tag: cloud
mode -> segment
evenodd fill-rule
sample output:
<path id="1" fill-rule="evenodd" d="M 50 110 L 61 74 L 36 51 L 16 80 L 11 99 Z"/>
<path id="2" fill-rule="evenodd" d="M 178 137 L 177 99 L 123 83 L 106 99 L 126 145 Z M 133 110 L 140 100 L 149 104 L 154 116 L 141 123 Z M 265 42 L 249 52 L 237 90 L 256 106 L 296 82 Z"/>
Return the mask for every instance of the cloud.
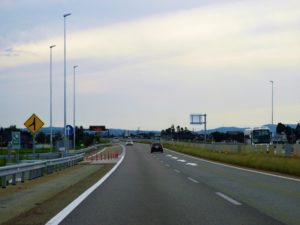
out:
<path id="1" fill-rule="evenodd" d="M 131 64 L 142 59 L 145 64 L 154 64 L 165 66 L 171 65 L 188 69 L 210 68 L 215 66 L 219 67 L 238 66 L 260 66 L 264 65 L 275 66 L 280 62 L 289 66 L 294 66 L 298 64 L 300 45 L 299 46 L 300 33 L 296 25 L 300 23 L 299 3 L 292 1 L 286 1 L 282 11 L 282 4 L 275 4 L 265 0 L 265 5 L 258 9 L 256 1 L 246 1 L 239 3 L 222 4 L 218 6 L 209 6 L 191 10 L 155 16 L 135 21 L 120 23 L 103 27 L 75 32 L 67 31 L 67 39 L 68 59 L 88 59 L 114 61 L 128 60 Z M 0 67 L 8 67 L 48 60 L 49 51 L 48 46 L 56 43 L 55 56 L 56 60 L 62 60 L 63 54 L 63 37 L 59 36 L 45 40 L 13 46 L 16 51 L 22 53 L 14 58 L 1 55 Z"/>
<path id="2" fill-rule="evenodd" d="M 67 56 L 69 64 L 74 63 L 80 65 L 77 71 L 78 83 L 78 105 L 81 105 L 81 121 L 84 125 L 98 120 L 100 115 L 113 126 L 127 127 L 146 118 L 149 122 L 141 125 L 151 128 L 162 128 L 176 122 L 187 121 L 190 112 L 206 112 L 210 119 L 210 126 L 217 126 L 223 123 L 241 125 L 261 124 L 269 121 L 269 79 L 275 80 L 276 85 L 278 118 L 288 117 L 292 120 L 297 120 L 300 110 L 298 105 L 299 93 L 297 85 L 300 81 L 299 74 L 300 44 L 300 2 L 295 0 L 282 1 L 276 0 L 268 1 L 246 0 L 205 6 L 193 9 L 169 13 L 82 30 L 75 31 L 69 26 L 72 20 L 67 20 Z M 0 63 L 2 84 L 9 90 L 21 76 L 24 81 L 36 80 L 37 93 L 44 93 L 38 96 L 41 102 L 46 102 L 48 78 L 49 46 L 55 44 L 53 51 L 54 69 L 53 73 L 56 81 L 57 109 L 61 109 L 62 94 L 63 54 L 63 35 L 37 39 L 34 32 L 27 31 L 25 36 L 33 41 L 20 44 L 11 44 L 0 51 Z M 91 102 L 94 104 L 93 112 L 86 112 Z M 124 108 L 121 118 L 116 118 L 119 110 Z M 67 83 L 72 84 L 71 75 Z M 6 80 L 10 81 L 11 86 L 7 86 Z M 283 104 L 290 104 L 286 108 Z M 68 74 L 73 72 L 68 69 Z"/>

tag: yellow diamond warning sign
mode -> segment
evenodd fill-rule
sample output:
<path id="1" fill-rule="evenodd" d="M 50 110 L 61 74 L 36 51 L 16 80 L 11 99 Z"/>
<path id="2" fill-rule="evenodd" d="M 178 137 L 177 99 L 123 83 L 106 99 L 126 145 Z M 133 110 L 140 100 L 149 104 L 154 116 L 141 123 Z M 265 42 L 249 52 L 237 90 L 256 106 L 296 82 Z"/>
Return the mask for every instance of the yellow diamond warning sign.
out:
<path id="1" fill-rule="evenodd" d="M 34 113 L 24 124 L 31 133 L 34 134 L 44 125 L 43 121 L 38 118 Z"/>

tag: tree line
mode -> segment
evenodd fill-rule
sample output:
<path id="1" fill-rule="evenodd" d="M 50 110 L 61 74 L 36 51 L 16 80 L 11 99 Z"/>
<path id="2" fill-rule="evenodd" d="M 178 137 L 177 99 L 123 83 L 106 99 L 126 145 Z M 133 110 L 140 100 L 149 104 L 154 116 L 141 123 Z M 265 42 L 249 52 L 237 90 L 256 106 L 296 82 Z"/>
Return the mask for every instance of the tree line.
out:
<path id="1" fill-rule="evenodd" d="M 189 130 L 187 127 L 183 127 L 171 125 L 172 126 L 161 131 L 161 137 L 165 139 L 182 140 L 187 140 L 194 141 L 192 140 L 204 141 L 204 134 L 198 134 Z M 278 123 L 276 127 L 276 133 L 274 143 L 276 142 L 276 137 L 285 137 L 287 139 L 281 138 L 283 140 L 277 143 L 289 143 L 294 144 L 298 140 L 300 140 L 300 123 L 294 128 L 288 125 L 284 125 L 283 123 Z M 244 143 L 244 132 L 240 131 L 236 131 L 220 132 L 216 131 L 208 134 L 207 139 L 210 142 L 217 142 L 238 143 Z"/>
<path id="2" fill-rule="evenodd" d="M 33 142 L 33 136 L 29 131 L 17 128 L 16 126 L 11 126 L 6 128 L 0 127 L 0 147 L 8 147 L 11 141 L 12 137 L 11 138 L 12 132 L 13 131 L 19 131 L 21 135 L 21 147 L 24 148 L 32 148 Z M 100 142 L 100 137 L 97 133 L 93 132 L 89 132 L 81 126 L 80 127 L 76 127 L 76 146 L 88 146 Z M 36 134 L 35 140 L 35 144 L 46 144 L 50 143 L 50 134 L 47 134 L 41 131 Z M 63 139 L 63 128 L 62 131 L 53 133 L 53 139 L 54 147 L 56 142 L 64 140 Z M 73 140 L 73 135 L 69 136 L 69 140 Z"/>
<path id="3" fill-rule="evenodd" d="M 287 140 L 287 142 L 292 144 L 296 142 L 296 140 L 300 140 L 300 124 L 299 122 L 295 128 L 293 128 L 289 125 L 285 125 L 282 123 L 278 123 L 277 127 L 276 128 L 276 133 L 279 138 L 283 136 L 285 136 Z"/>

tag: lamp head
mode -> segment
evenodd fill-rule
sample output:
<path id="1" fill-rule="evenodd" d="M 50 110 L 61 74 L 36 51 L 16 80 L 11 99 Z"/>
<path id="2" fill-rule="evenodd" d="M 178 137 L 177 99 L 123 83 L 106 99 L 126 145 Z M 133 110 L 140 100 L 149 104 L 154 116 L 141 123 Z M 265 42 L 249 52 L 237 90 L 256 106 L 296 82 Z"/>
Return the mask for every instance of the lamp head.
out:
<path id="1" fill-rule="evenodd" d="M 64 14 L 63 17 L 66 17 L 71 15 L 71 13 L 66 13 L 68 14 Z"/>

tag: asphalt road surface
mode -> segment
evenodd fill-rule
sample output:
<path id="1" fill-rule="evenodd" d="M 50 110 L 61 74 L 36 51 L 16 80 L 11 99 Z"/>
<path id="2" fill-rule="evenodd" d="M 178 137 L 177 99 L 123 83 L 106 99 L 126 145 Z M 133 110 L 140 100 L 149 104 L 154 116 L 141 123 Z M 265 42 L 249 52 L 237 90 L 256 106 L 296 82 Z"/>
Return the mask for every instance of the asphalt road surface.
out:
<path id="1" fill-rule="evenodd" d="M 270 176 L 212 163 L 166 150 L 163 154 L 159 153 L 150 154 L 150 145 L 136 144 L 127 148 L 125 159 L 115 172 L 98 188 L 91 194 L 63 220 L 60 224 L 69 225 L 187 225 L 269 225 L 289 224 L 293 225 L 300 224 L 300 181 Z"/>

